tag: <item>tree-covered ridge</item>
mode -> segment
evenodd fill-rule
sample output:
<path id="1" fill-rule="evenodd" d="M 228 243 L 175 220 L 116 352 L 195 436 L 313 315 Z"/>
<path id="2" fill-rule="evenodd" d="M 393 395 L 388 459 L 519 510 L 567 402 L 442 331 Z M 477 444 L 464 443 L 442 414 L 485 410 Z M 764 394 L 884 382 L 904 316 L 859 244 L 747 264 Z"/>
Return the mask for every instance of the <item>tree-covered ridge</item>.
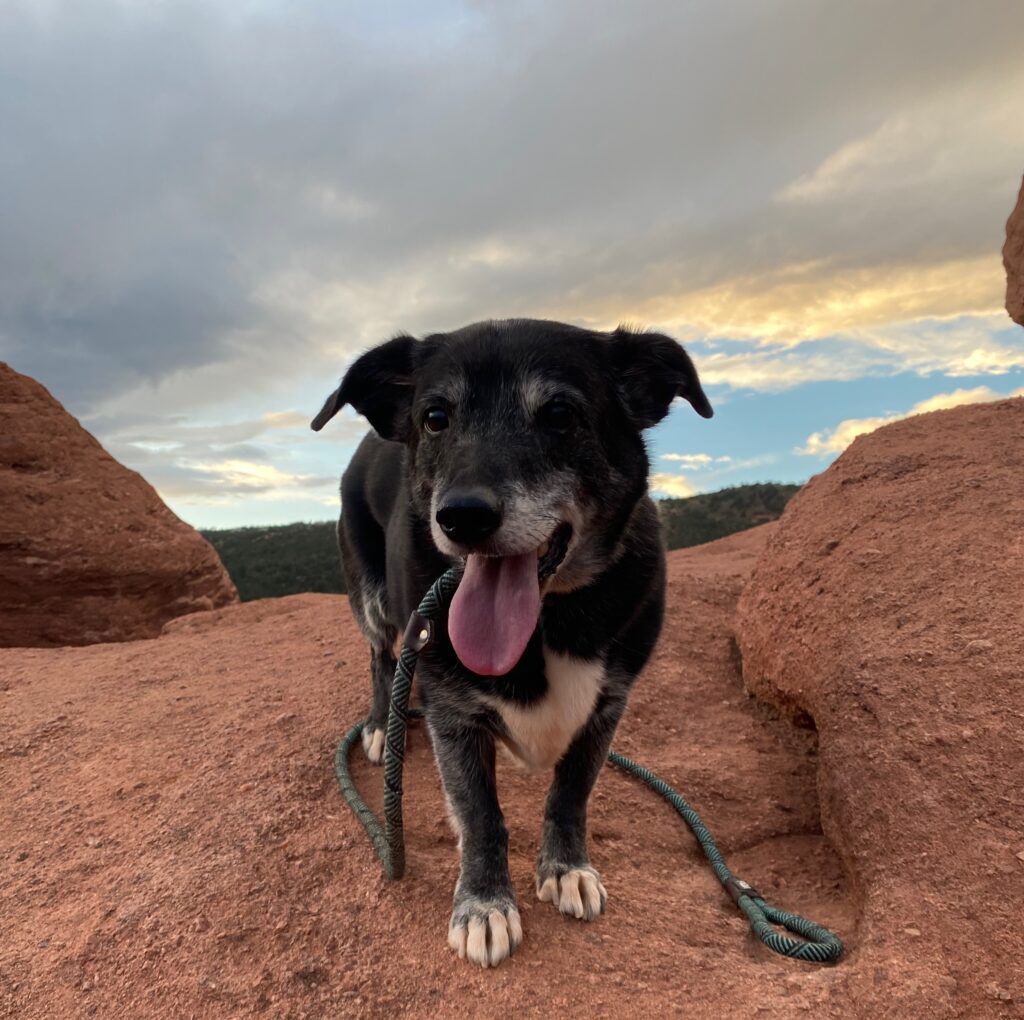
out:
<path id="1" fill-rule="evenodd" d="M 345 586 L 339 559 L 334 521 L 203 531 L 204 537 L 214 546 L 244 601 L 306 592 L 345 593 Z M 667 548 L 674 549 L 701 544 L 776 519 L 799 486 L 767 483 L 734 487 L 683 499 L 657 500 Z"/>
<path id="2" fill-rule="evenodd" d="M 338 552 L 335 522 L 300 522 L 287 525 L 228 529 L 205 530 L 201 533 L 213 545 L 236 586 L 242 601 L 308 592 L 342 593 L 346 590 Z"/>
<path id="3" fill-rule="evenodd" d="M 777 519 L 782 513 L 789 500 L 800 489 L 799 485 L 774 483 L 757 483 L 726 488 L 715 492 L 696 495 L 692 497 L 657 500 L 667 549 L 675 549 L 702 544 Z"/>

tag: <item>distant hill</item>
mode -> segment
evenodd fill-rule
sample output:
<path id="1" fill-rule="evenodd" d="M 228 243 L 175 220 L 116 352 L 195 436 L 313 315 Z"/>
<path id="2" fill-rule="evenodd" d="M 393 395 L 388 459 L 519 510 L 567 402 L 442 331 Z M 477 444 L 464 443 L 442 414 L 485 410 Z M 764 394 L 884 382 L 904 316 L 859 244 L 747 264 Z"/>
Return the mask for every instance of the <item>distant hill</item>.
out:
<path id="1" fill-rule="evenodd" d="M 342 593 L 346 591 L 336 544 L 336 523 L 332 521 L 267 527 L 207 530 L 201 533 L 217 550 L 243 601 L 307 592 Z M 684 499 L 657 500 L 667 548 L 673 549 L 697 545 L 776 519 L 799 486 L 769 483 L 738 486 Z"/>
<path id="2" fill-rule="evenodd" d="M 675 549 L 702 544 L 777 519 L 782 513 L 789 500 L 802 486 L 777 483 L 757 483 L 732 487 L 687 498 L 657 500 L 667 549 Z"/>
<path id="3" fill-rule="evenodd" d="M 342 593 L 346 591 L 340 563 L 336 537 L 336 522 L 329 521 L 275 526 L 209 530 L 201 532 L 217 551 L 243 601 L 308 592 Z"/>

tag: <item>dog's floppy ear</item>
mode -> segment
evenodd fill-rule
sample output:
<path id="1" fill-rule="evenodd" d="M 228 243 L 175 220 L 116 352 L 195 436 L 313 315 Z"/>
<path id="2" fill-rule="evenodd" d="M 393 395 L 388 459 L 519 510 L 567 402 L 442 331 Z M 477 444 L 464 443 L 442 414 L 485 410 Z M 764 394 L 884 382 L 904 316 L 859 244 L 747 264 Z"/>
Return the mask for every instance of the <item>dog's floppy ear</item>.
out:
<path id="1" fill-rule="evenodd" d="M 696 369 L 687 353 L 677 341 L 659 333 L 637 332 L 621 327 L 611 334 L 611 364 L 614 375 L 614 383 L 631 417 L 641 429 L 651 427 L 665 417 L 674 398 L 679 395 L 688 400 L 698 414 L 706 418 L 713 417 L 713 410 L 701 386 Z"/>
<path id="2" fill-rule="evenodd" d="M 350 404 L 365 417 L 383 439 L 402 441 L 407 437 L 409 429 L 409 414 L 414 387 L 413 372 L 414 351 L 417 341 L 411 336 L 401 335 L 361 355 L 349 368 L 337 389 L 327 399 L 320 411 L 311 423 L 311 429 L 318 431 L 346 404 Z"/>

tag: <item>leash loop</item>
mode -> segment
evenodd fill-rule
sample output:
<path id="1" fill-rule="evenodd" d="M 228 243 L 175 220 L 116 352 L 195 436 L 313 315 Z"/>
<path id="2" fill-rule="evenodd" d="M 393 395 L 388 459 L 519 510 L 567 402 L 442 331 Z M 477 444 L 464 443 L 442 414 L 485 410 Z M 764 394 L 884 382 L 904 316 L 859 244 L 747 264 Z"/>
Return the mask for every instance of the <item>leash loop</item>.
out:
<path id="1" fill-rule="evenodd" d="M 335 754 L 334 767 L 340 790 L 370 838 L 388 881 L 400 879 L 405 873 L 405 851 L 402 813 L 403 775 L 406 735 L 409 720 L 423 714 L 408 707 L 414 671 L 419 654 L 433 640 L 435 616 L 452 599 L 463 569 L 455 566 L 444 573 L 432 585 L 409 620 L 393 681 L 384 752 L 384 823 L 383 827 L 357 791 L 348 764 L 351 748 L 360 738 L 367 723 L 360 722 L 343 737 Z M 771 950 L 786 957 L 816 963 L 831 963 L 838 959 L 844 948 L 840 939 L 828 929 L 801 916 L 784 911 L 768 903 L 758 891 L 732 873 L 711 834 L 696 811 L 673 787 L 648 769 L 629 758 L 610 749 L 607 761 L 644 783 L 670 803 L 691 830 L 719 881 L 747 918 L 756 937 Z M 800 941 L 779 934 L 773 923 L 800 937 Z"/>

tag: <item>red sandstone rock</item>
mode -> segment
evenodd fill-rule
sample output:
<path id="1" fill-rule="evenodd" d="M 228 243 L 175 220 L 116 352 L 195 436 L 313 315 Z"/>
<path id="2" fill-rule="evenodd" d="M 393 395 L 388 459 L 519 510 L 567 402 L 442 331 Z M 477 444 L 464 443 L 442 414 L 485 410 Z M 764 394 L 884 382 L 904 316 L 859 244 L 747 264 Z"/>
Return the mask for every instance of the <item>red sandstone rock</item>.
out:
<path id="1" fill-rule="evenodd" d="M 499 781 L 527 941 L 506 965 L 486 972 L 455 959 L 444 942 L 457 856 L 426 734 L 412 729 L 405 777 L 408 874 L 397 886 L 384 883 L 366 837 L 336 790 L 331 761 L 338 738 L 368 707 L 368 652 L 341 597 L 305 595 L 236 605 L 171 621 L 157 640 L 79 648 L 0 648 L 0 1016 L 38 1020 L 60 1017 L 437 1017 L 442 1016 L 747 1018 L 1005 1018 L 1020 1015 L 1024 865 L 1022 623 L 1024 400 L 912 418 L 863 438 L 797 497 L 781 522 L 669 556 L 667 623 L 656 655 L 636 687 L 615 745 L 676 784 L 704 816 L 736 871 L 778 903 L 834 927 L 848 947 L 838 966 L 823 968 L 776 958 L 754 940 L 675 814 L 647 790 L 610 769 L 600 778 L 589 814 L 592 859 L 610 892 L 608 914 L 590 925 L 564 918 L 535 899 L 531 881 L 547 778 L 499 763 Z M 743 693 L 734 643 L 734 609 L 748 572 L 766 537 L 772 542 L 744 599 L 742 640 L 748 683 L 791 713 L 798 725 Z M 355 777 L 373 807 L 380 809 L 382 774 L 356 756 Z"/>
<path id="2" fill-rule="evenodd" d="M 0 646 L 46 646 L 117 641 L 156 636 L 169 618 L 237 601 L 237 593 L 212 547 L 171 512 L 148 483 L 112 458 L 40 384 L 0 362 Z"/>
<path id="3" fill-rule="evenodd" d="M 738 632 L 746 684 L 756 695 L 814 720 L 820 739 L 819 787 L 824 831 L 841 853 L 861 905 L 857 952 L 848 963 L 857 973 L 888 982 L 897 959 L 907 975 L 905 986 L 894 985 L 881 1016 L 1010 1017 L 1024 1009 L 1024 938 L 1019 921 L 1024 903 L 1024 868 L 1016 855 L 1024 848 L 1024 398 L 913 417 L 858 438 L 844 454 L 792 499 L 739 602 Z"/>
<path id="4" fill-rule="evenodd" d="M 369 841 L 337 790 L 331 764 L 338 739 L 369 707 L 369 654 L 342 596 L 303 595 L 237 605 L 172 621 L 158 640 L 68 649 L 0 649 L 0 918 L 0 1017 L 284 1018 L 601 1017 L 848 1017 L 864 983 L 875 1002 L 906 976 L 896 960 L 883 980 L 852 965 L 822 969 L 777 958 L 757 942 L 674 812 L 643 786 L 610 768 L 600 778 L 589 812 L 592 858 L 610 893 L 607 914 L 589 926 L 537 901 L 532 878 L 549 775 L 527 773 L 501 757 L 497 770 L 510 837 L 510 865 L 527 939 L 510 961 L 489 972 L 456 959 L 445 942 L 458 855 L 426 734 L 419 723 L 411 731 L 404 781 L 408 874 L 397 884 L 385 884 Z M 814 736 L 744 696 L 730 632 L 735 600 L 769 526 L 709 546 L 670 554 L 669 622 L 655 659 L 639 680 L 615 745 L 677 784 L 705 816 L 737 872 L 789 906 L 837 928 L 857 951 L 856 911 L 835 854 L 819 830 Z M 381 808 L 383 774 L 355 753 L 354 774 L 372 807 Z"/>
<path id="5" fill-rule="evenodd" d="M 1006 307 L 1010 317 L 1019 324 L 1024 325 L 1024 184 L 1022 184 L 1017 203 L 1006 224 L 1006 239 L 1003 249 L 1003 260 L 1007 275 Z"/>

